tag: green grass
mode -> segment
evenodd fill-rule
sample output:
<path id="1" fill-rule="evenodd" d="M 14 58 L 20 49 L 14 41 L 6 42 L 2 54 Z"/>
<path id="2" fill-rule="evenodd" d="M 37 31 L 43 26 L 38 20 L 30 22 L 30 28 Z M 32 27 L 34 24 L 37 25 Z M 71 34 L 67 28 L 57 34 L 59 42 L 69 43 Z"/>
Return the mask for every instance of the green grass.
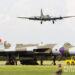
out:
<path id="1" fill-rule="evenodd" d="M 45 60 L 47 61 L 43 61 L 43 64 L 49 64 L 47 65 L 52 64 L 53 61 Z M 56 61 L 57 65 L 58 64 L 62 63 L 65 64 L 65 61 Z M 37 62 L 40 64 L 40 61 Z"/>
<path id="2" fill-rule="evenodd" d="M 0 68 L 0 75 L 54 75 L 56 71 L 58 68 L 58 66 L 48 65 L 42 65 L 44 66 L 39 65 L 35 66 L 27 65 L 28 66 L 24 65 L 16 65 L 18 66 L 14 65 L 1 65 Z M 75 75 L 75 70 L 75 66 L 72 66 L 62 65 L 63 73 L 62 75 Z M 44 61 L 44 64 L 50 64 L 53 62 L 51 61 Z M 61 63 L 65 64 L 65 62 L 63 61 L 56 61 L 57 64 Z M 65 72 L 64 71 L 64 67 L 67 69 L 65 70 L 69 72 Z M 5 61 L 0 61 L 0 63 L 5 63 Z M 40 64 L 39 60 L 38 63 Z M 70 71 L 73 70 L 74 72 Z M 18 61 L 18 63 L 19 63 L 19 62 Z"/>
<path id="3" fill-rule="evenodd" d="M 30 66 L 25 66 L 19 65 L 21 66 L 0 66 L 0 75 L 51 75 L 55 74 L 55 70 L 56 71 L 58 67 L 57 66 L 53 66 L 47 65 L 49 66 L 45 65 L 47 66 L 43 65 L 45 66 L 37 65 L 39 66 L 34 66 L 28 65 Z M 61 75 L 75 75 L 75 72 L 63 72 L 63 74 Z M 65 67 L 70 68 L 72 67 L 74 70 L 75 68 L 74 69 L 75 66 L 65 66 Z M 64 66 L 63 69 L 64 70 Z"/>

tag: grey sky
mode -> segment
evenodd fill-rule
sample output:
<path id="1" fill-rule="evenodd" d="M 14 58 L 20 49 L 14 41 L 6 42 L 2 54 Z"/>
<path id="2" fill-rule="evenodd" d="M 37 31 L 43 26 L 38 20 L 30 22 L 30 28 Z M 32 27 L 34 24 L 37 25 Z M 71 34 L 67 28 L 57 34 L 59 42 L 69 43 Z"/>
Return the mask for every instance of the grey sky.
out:
<path id="1" fill-rule="evenodd" d="M 49 14 L 51 16 L 62 16 L 75 15 L 75 3 L 74 5 L 75 1 L 73 0 L 0 0 L 0 37 L 4 39 L 4 40 L 8 40 L 8 42 L 15 43 L 38 43 L 42 42 L 47 43 L 56 43 L 69 42 L 73 44 L 75 44 L 75 18 L 71 18 L 62 20 L 60 21 L 56 21 L 56 22 L 53 26 L 52 22 L 45 22 L 41 25 L 39 21 L 32 21 L 20 19 L 19 19 L 15 17 L 22 16 L 39 16 L 40 14 L 40 9 L 42 8 L 45 15 Z"/>

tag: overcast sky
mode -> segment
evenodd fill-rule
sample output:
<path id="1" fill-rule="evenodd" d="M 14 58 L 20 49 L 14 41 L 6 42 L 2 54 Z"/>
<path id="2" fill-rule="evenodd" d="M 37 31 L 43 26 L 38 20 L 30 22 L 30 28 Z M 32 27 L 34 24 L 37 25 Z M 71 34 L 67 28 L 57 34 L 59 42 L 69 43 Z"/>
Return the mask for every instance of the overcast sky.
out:
<path id="1" fill-rule="evenodd" d="M 50 14 L 48 15 L 53 16 L 55 17 L 56 15 L 57 17 L 60 16 L 69 16 L 74 15 L 75 17 L 75 0 L 0 0 L 0 37 L 4 40 L 6 40 L 11 43 L 38 43 L 42 42 L 47 43 L 59 43 L 68 42 L 72 44 L 75 44 L 75 18 L 71 18 L 62 20 L 59 21 L 59 20 L 54 23 L 56 24 L 52 24 L 52 22 L 51 21 L 47 22 L 43 22 L 42 26 L 39 21 L 33 21 L 21 19 L 16 18 L 16 17 L 23 16 L 27 17 L 32 16 L 40 16 L 40 11 L 42 7 L 44 15 Z"/>

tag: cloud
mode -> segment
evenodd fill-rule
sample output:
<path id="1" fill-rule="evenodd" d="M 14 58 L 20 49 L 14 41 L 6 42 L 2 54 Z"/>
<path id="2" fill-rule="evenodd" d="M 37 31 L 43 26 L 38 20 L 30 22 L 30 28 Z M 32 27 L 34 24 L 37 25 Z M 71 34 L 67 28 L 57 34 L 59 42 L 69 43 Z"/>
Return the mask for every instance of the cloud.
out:
<path id="1" fill-rule="evenodd" d="M 1 24 L 5 24 L 9 22 L 11 21 L 9 20 L 11 20 L 9 15 L 4 14 L 0 14 L 0 22 Z"/>
<path id="2" fill-rule="evenodd" d="M 75 23 L 74 21 L 73 23 L 74 19 L 70 18 L 72 19 L 67 19 L 55 22 L 54 26 L 52 23 L 53 22 L 48 21 L 50 22 L 44 22 L 41 26 L 40 22 L 36 21 L 23 20 L 21 19 L 16 18 L 16 17 L 21 16 L 35 16 L 40 15 L 40 10 L 42 7 L 45 15 L 48 14 L 51 16 L 55 16 L 59 15 L 57 16 L 63 15 L 63 16 L 67 14 L 68 15 L 74 15 L 74 10 L 73 10 L 75 6 L 74 5 L 75 1 L 71 0 L 56 0 L 58 1 L 54 0 L 11 0 L 10 2 L 9 0 L 9 4 L 7 0 L 6 3 L 3 2 L 1 7 L 0 8 L 2 7 L 0 14 L 0 22 L 1 20 L 0 24 L 1 28 L 0 31 L 0 35 L 3 35 L 1 36 L 8 38 L 6 39 L 14 42 L 25 42 L 23 43 L 28 42 L 26 43 L 32 42 L 30 43 L 36 42 L 34 43 L 44 41 L 49 43 L 50 42 L 58 42 L 56 43 L 61 42 L 66 40 L 70 41 L 68 40 L 72 41 L 73 40 L 68 38 L 69 36 L 71 39 L 74 34 L 75 32 L 75 27 L 73 27 Z M 69 2 L 72 1 L 71 3 Z M 72 5 L 73 2 L 73 7 Z M 73 31 L 74 29 L 74 33 Z"/>
<path id="3" fill-rule="evenodd" d="M 71 16 L 75 16 L 75 1 L 73 0 L 66 0 L 66 3 L 67 15 Z M 75 18 L 70 18 L 65 20 L 67 21 L 65 23 L 67 27 L 68 27 L 71 32 L 75 32 Z"/>
<path id="4" fill-rule="evenodd" d="M 70 15 L 75 15 L 75 1 L 73 0 L 66 0 L 66 4 L 68 13 Z"/>

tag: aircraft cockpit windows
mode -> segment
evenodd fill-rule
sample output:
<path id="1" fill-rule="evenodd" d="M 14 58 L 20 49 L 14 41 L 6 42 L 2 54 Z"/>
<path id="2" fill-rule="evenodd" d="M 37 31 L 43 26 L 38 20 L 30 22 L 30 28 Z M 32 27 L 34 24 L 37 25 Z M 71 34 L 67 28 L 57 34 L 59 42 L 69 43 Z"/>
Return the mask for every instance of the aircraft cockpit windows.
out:
<path id="1" fill-rule="evenodd" d="M 49 17 L 51 16 L 47 15 L 48 18 L 51 18 Z"/>
<path id="2" fill-rule="evenodd" d="M 57 49 L 54 50 L 57 51 Z"/>

